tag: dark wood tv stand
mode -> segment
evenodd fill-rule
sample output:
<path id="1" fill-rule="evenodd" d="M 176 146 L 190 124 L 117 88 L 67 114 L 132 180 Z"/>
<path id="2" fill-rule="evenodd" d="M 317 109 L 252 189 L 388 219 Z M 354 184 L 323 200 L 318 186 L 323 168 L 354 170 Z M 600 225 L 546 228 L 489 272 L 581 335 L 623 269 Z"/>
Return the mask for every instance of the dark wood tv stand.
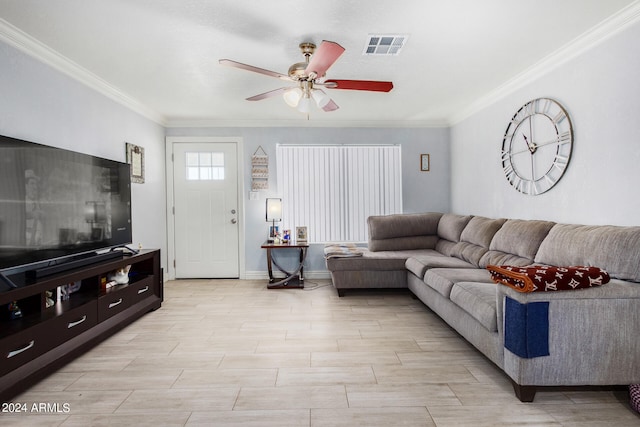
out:
<path id="1" fill-rule="evenodd" d="M 159 308 L 163 300 L 163 273 L 161 267 L 159 250 L 146 250 L 134 255 L 73 269 L 36 279 L 31 279 L 24 273 L 8 277 L 19 287 L 0 292 L 0 402 L 6 402 L 19 393 L 148 312 Z M 131 264 L 129 283 L 103 289 L 109 273 Z M 68 299 L 57 301 L 56 294 L 58 287 L 68 284 L 81 284 L 80 289 L 70 294 Z M 9 319 L 8 305 L 15 301 L 22 312 L 22 318 Z M 56 303 L 51 306 L 51 298 Z"/>

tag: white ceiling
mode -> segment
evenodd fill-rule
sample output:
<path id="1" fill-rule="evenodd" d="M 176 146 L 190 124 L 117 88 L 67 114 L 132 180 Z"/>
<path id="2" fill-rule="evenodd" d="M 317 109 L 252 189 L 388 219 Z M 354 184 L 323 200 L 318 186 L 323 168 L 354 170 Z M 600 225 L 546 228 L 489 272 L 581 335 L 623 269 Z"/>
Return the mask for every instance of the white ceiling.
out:
<path id="1" fill-rule="evenodd" d="M 432 126 L 452 123 L 548 69 L 640 18 L 640 0 L 399 0 L 389 1 L 357 0 L 333 0 L 310 2 L 279 0 L 0 0 L 0 39 L 18 47 L 164 125 L 263 126 Z M 286 74 L 290 64 L 304 60 L 297 45 L 304 40 L 319 44 L 323 39 L 338 42 L 347 50 L 328 71 L 327 79 L 393 80 L 394 88 L 390 93 L 327 90 L 341 109 L 328 113 L 313 108 L 309 118 L 286 105 L 280 97 L 250 103 L 245 98 L 287 85 L 278 79 L 219 65 L 218 59 L 226 58 Z M 409 34 L 409 40 L 399 56 L 362 56 L 368 34 Z"/>

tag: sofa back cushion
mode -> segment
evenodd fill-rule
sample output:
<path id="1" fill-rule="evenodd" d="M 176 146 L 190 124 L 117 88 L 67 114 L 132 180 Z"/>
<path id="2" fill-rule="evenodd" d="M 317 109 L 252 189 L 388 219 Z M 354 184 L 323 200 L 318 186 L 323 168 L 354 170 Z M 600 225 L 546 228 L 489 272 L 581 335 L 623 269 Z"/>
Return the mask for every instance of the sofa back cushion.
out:
<path id="1" fill-rule="evenodd" d="M 489 247 L 489 251 L 482 257 L 479 264 L 481 268 L 485 268 L 489 265 L 508 265 L 523 266 L 532 264 L 540 245 L 555 223 L 548 221 L 511 219 L 506 221 L 502 227 L 497 231 L 492 240 Z"/>
<path id="2" fill-rule="evenodd" d="M 640 227 L 604 226 L 596 226 L 561 224 L 556 224 L 542 242 L 535 258 L 535 262 L 558 266 L 590 266 L 602 268 L 607 271 L 612 278 L 640 282 Z"/>
<path id="3" fill-rule="evenodd" d="M 452 250 L 451 255 L 464 260 L 476 266 L 479 266 L 479 262 L 483 255 L 489 250 L 489 246 L 494 236 L 506 221 L 506 219 L 494 219 L 477 216 L 474 216 L 469 222 L 462 232 L 459 241 Z"/>
<path id="4" fill-rule="evenodd" d="M 436 245 L 436 250 L 445 255 L 450 256 L 455 246 L 455 244 L 459 242 L 462 232 L 472 218 L 472 215 L 462 215 L 447 213 L 442 216 L 438 224 L 437 233 L 440 239 L 438 241 Z"/>
<path id="5" fill-rule="evenodd" d="M 369 229 L 369 236 L 368 247 L 370 251 L 389 251 L 423 249 L 434 249 L 438 238 L 437 233 L 439 221 L 442 215 L 441 213 L 421 213 L 417 214 L 399 214 L 380 216 L 372 216 L 368 217 L 367 221 Z"/>

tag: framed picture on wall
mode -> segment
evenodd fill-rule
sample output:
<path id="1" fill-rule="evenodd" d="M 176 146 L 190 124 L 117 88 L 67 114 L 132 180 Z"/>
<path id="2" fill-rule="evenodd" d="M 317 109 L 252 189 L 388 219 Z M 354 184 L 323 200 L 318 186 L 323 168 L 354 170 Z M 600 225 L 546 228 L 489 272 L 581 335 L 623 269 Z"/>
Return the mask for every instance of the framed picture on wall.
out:
<path id="1" fill-rule="evenodd" d="M 420 157 L 420 170 L 423 171 L 429 171 L 430 169 L 430 155 L 428 154 L 421 154 Z"/>
<path id="2" fill-rule="evenodd" d="M 130 143 L 126 143 L 126 160 L 131 166 L 131 181 L 134 183 L 145 183 L 144 157 L 144 148 Z"/>

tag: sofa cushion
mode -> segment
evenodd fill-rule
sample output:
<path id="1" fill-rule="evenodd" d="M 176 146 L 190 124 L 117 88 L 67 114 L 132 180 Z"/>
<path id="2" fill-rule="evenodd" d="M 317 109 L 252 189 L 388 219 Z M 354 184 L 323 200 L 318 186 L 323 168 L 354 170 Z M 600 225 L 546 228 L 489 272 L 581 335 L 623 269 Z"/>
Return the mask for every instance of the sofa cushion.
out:
<path id="1" fill-rule="evenodd" d="M 425 284 L 435 290 L 446 298 L 450 297 L 451 290 L 454 284 L 460 282 L 481 282 L 490 283 L 495 287 L 496 285 L 492 282 L 491 277 L 488 271 L 484 269 L 468 268 L 433 268 L 426 271 L 424 278 Z"/>
<path id="2" fill-rule="evenodd" d="M 436 250 L 444 255 L 451 256 L 456 244 L 458 243 L 462 232 L 472 218 L 471 214 L 466 216 L 448 213 L 442 216 L 438 225 L 438 233 L 439 239 L 436 245 Z"/>
<path id="3" fill-rule="evenodd" d="M 469 222 L 462 232 L 460 238 L 460 242 L 457 243 L 453 249 L 451 255 L 469 262 L 477 267 L 481 258 L 489 249 L 490 244 L 494 236 L 506 221 L 506 219 L 492 219 L 483 217 L 475 216 Z"/>
<path id="4" fill-rule="evenodd" d="M 539 247 L 541 243 L 555 224 L 556 223 L 548 221 L 511 219 L 506 221 L 500 229 L 495 234 L 490 244 L 488 252 L 484 254 L 479 263 L 480 268 L 485 268 L 489 265 L 508 265 L 523 266 L 532 264 Z"/>
<path id="5" fill-rule="evenodd" d="M 443 215 L 442 216 L 438 224 L 437 233 L 440 238 L 450 241 L 455 243 L 459 241 L 462 232 L 472 218 L 471 214 L 466 216 L 448 213 Z"/>
<path id="6" fill-rule="evenodd" d="M 367 218 L 369 230 L 369 236 L 368 247 L 370 251 L 391 251 L 421 249 L 434 249 L 438 239 L 437 232 L 439 221 L 442 215 L 441 213 L 422 213 L 420 214 L 400 214 L 380 216 L 371 216 Z"/>
<path id="7" fill-rule="evenodd" d="M 535 258 L 535 262 L 544 264 L 560 266 L 569 265 L 578 265 L 599 267 L 607 271 L 612 278 L 640 282 L 640 227 L 604 226 L 596 226 L 561 224 L 556 224 L 542 242 Z"/>
<path id="8" fill-rule="evenodd" d="M 446 256 L 433 250 L 433 253 L 408 258 L 405 265 L 408 270 L 421 279 L 423 278 L 427 270 L 431 268 L 476 268 L 473 265 L 465 261 L 454 257 Z"/>
<path id="9" fill-rule="evenodd" d="M 460 282 L 455 284 L 452 288 L 450 296 L 451 301 L 457 305 L 475 319 L 485 328 L 491 332 L 497 332 L 496 295 L 496 285 L 492 283 Z"/>

